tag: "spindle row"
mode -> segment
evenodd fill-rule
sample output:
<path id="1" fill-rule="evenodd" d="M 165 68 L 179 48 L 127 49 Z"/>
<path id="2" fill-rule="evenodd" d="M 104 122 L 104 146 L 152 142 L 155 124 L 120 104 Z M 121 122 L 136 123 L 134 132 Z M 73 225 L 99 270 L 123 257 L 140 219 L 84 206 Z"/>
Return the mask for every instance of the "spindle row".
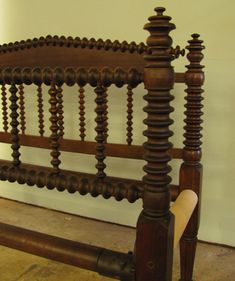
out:
<path id="1" fill-rule="evenodd" d="M 26 127 L 25 108 L 25 90 L 23 82 L 27 84 L 31 81 L 37 85 L 37 99 L 38 121 L 39 135 L 44 138 L 44 125 L 46 121 L 44 117 L 44 106 L 42 84 L 51 82 L 48 92 L 49 98 L 49 109 L 50 115 L 49 119 L 50 123 L 49 127 L 51 132 L 50 138 L 51 158 L 51 164 L 53 168 L 53 173 L 59 174 L 61 161 L 60 158 L 60 144 L 64 134 L 64 106 L 62 80 L 70 86 L 73 86 L 75 82 L 79 80 L 79 123 L 80 139 L 85 142 L 85 136 L 86 126 L 85 117 L 86 113 L 85 108 L 85 91 L 84 86 L 86 82 L 85 76 L 90 84 L 97 85 L 94 89 L 96 95 L 95 100 L 96 125 L 95 129 L 96 133 L 95 139 L 96 143 L 96 148 L 95 157 L 97 161 L 96 167 L 97 171 L 97 179 L 102 180 L 106 177 L 105 168 L 106 168 L 105 159 L 105 152 L 108 135 L 108 89 L 105 85 L 110 85 L 111 81 L 108 78 L 112 79 L 120 87 L 126 82 L 128 82 L 127 89 L 127 115 L 126 140 L 128 145 L 132 145 L 133 94 L 133 89 L 140 80 L 137 79 L 138 73 L 132 69 L 128 72 L 118 69 L 113 72 L 106 69 L 99 73 L 94 69 L 85 73 L 80 69 L 76 70 L 70 69 L 63 71 L 60 69 L 51 70 L 51 69 L 17 69 L 6 69 L 1 72 L 1 77 L 4 81 L 2 88 L 2 105 L 3 127 L 6 133 L 8 129 L 7 94 L 6 84 L 10 83 L 9 91 L 10 95 L 9 100 L 10 104 L 9 108 L 11 111 L 9 115 L 11 119 L 10 125 L 12 156 L 13 160 L 12 165 L 17 166 L 21 165 L 20 155 L 20 134 L 25 135 Z"/>

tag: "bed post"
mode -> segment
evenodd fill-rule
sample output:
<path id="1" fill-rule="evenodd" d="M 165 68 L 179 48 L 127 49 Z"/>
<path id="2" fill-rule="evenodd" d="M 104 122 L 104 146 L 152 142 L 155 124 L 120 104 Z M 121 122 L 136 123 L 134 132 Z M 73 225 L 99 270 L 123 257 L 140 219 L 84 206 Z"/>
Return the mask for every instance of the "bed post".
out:
<path id="1" fill-rule="evenodd" d="M 196 248 L 198 228 L 199 227 L 200 205 L 201 180 L 202 178 L 202 165 L 200 164 L 201 154 L 201 131 L 202 99 L 201 95 L 203 92 L 202 87 L 204 80 L 203 66 L 200 63 L 203 58 L 202 51 L 204 48 L 198 34 L 192 34 L 192 40 L 188 41 L 190 45 L 186 47 L 189 51 L 187 57 L 189 61 L 188 69 L 185 75 L 185 82 L 187 86 L 186 93 L 187 93 L 185 106 L 186 110 L 185 113 L 186 117 L 184 130 L 185 130 L 184 136 L 183 161 L 180 171 L 180 192 L 186 189 L 190 188 L 196 192 L 199 198 L 199 202 L 193 214 L 181 239 L 180 244 L 181 274 L 181 281 L 192 281 L 193 270 Z"/>
<path id="2" fill-rule="evenodd" d="M 172 40 L 169 34 L 171 30 L 175 29 L 175 25 L 170 22 L 171 18 L 167 16 L 163 15 L 165 8 L 156 8 L 157 15 L 150 17 L 149 22 L 143 27 L 151 33 L 147 41 L 150 52 L 145 56 L 146 64 L 144 72 L 144 83 L 148 93 L 144 98 L 147 102 L 147 106 L 143 109 L 147 114 L 147 118 L 143 121 L 147 126 L 147 130 L 143 134 L 148 138 L 144 145 L 144 159 L 148 163 L 143 167 L 146 174 L 143 179 L 144 184 L 143 201 L 143 210 L 140 215 L 137 224 L 136 253 L 135 251 L 136 265 L 136 281 L 172 281 L 172 276 L 173 245 L 174 227 L 174 216 L 169 212 L 170 200 L 170 194 L 168 186 L 171 180 L 168 174 L 171 169 L 168 163 L 171 159 L 168 153 L 168 151 L 172 146 L 168 139 L 172 134 L 168 127 L 173 123 L 169 116 L 172 111 L 170 102 L 173 98 L 169 91 L 173 88 L 174 80 L 174 71 L 171 62 L 173 57 L 170 53 Z"/>

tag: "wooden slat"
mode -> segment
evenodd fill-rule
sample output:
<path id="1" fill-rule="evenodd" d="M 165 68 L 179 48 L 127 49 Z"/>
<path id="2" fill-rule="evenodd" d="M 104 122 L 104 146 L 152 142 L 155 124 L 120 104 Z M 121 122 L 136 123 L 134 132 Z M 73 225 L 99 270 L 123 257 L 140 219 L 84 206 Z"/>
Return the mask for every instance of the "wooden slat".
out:
<path id="1" fill-rule="evenodd" d="M 133 159 L 143 159 L 143 146 L 133 145 L 129 146 L 125 144 L 121 144 L 107 143 L 106 145 L 105 154 L 107 156 L 124 158 Z M 73 140 L 69 139 L 61 139 L 60 146 L 60 150 L 62 151 L 79 153 L 95 155 L 96 151 L 96 142 L 86 141 Z M 41 148 L 50 149 L 50 137 L 45 137 L 29 135 L 20 135 L 20 145 Z M 183 154 L 183 150 L 178 148 L 174 148 L 170 150 L 170 155 L 175 159 L 182 159 Z M 0 142 L 7 143 L 11 143 L 10 134 L 5 132 L 0 132 Z"/>

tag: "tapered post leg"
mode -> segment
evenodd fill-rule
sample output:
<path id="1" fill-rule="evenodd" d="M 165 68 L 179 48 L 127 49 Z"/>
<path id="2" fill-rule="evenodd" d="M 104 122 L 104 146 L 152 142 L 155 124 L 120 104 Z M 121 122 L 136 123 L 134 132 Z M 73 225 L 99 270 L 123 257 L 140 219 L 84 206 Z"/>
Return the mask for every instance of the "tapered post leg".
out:
<path id="1" fill-rule="evenodd" d="M 182 164 L 180 172 L 180 176 L 181 180 L 180 184 L 182 189 L 186 189 L 190 188 L 198 194 L 199 200 L 198 204 L 195 209 L 188 224 L 184 233 L 180 241 L 180 261 L 181 277 L 180 281 L 192 281 L 194 264 L 196 251 L 197 241 L 197 237 L 199 225 L 200 213 L 200 194 L 201 190 L 202 168 L 201 163 L 196 166 L 187 166 L 186 164 Z"/>
<path id="2" fill-rule="evenodd" d="M 202 171 L 202 165 L 200 164 L 201 154 L 201 128 L 202 118 L 201 120 L 202 112 L 202 98 L 201 94 L 203 93 L 202 87 L 204 80 L 203 66 L 200 63 L 203 58 L 202 51 L 204 48 L 198 34 L 192 34 L 192 40 L 188 41 L 190 45 L 186 47 L 189 51 L 187 57 L 190 63 L 187 67 L 188 69 L 185 75 L 186 83 L 187 87 L 186 91 L 187 95 L 186 96 L 185 113 L 186 117 L 185 121 L 184 146 L 183 158 L 184 162 L 181 166 L 180 173 L 180 191 L 187 189 L 191 189 L 195 191 L 199 198 L 199 202 L 191 218 L 181 239 L 180 244 L 181 275 L 181 281 L 192 281 L 193 275 L 193 271 L 197 240 L 197 235 L 199 226 L 200 210 L 200 200 Z"/>

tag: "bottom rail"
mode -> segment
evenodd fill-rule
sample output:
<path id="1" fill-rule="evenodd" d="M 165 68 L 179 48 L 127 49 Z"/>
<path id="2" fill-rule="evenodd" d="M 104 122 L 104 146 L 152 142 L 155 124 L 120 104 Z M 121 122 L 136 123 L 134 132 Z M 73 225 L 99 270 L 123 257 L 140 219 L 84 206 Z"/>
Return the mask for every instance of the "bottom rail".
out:
<path id="1" fill-rule="evenodd" d="M 116 279 L 127 280 L 133 280 L 134 269 L 132 263 L 132 254 L 126 254 L 119 252 L 109 250 L 99 247 L 89 245 L 45 234 L 6 224 L 0 222 L 0 244 L 9 247 L 29 253 L 50 259 L 71 265 L 97 272 L 102 275 L 108 276 Z"/>
<path id="2" fill-rule="evenodd" d="M 143 196 L 143 181 L 113 177 L 107 177 L 102 181 L 98 181 L 96 175 L 92 174 L 78 172 L 65 170 L 60 170 L 59 173 L 54 173 L 52 168 L 41 166 L 21 163 L 19 167 L 14 167 L 10 161 L 0 159 L 0 180 L 12 182 L 17 182 L 20 184 L 26 184 L 30 186 L 36 185 L 38 188 L 46 187 L 51 190 L 55 188 L 60 191 L 68 190 L 68 192 L 73 193 L 77 191 L 82 195 L 89 193 L 94 197 L 101 195 L 107 199 L 112 196 L 118 201 L 126 198 L 131 204 Z M 179 193 L 179 185 L 170 185 L 171 201 L 175 201 Z"/>

